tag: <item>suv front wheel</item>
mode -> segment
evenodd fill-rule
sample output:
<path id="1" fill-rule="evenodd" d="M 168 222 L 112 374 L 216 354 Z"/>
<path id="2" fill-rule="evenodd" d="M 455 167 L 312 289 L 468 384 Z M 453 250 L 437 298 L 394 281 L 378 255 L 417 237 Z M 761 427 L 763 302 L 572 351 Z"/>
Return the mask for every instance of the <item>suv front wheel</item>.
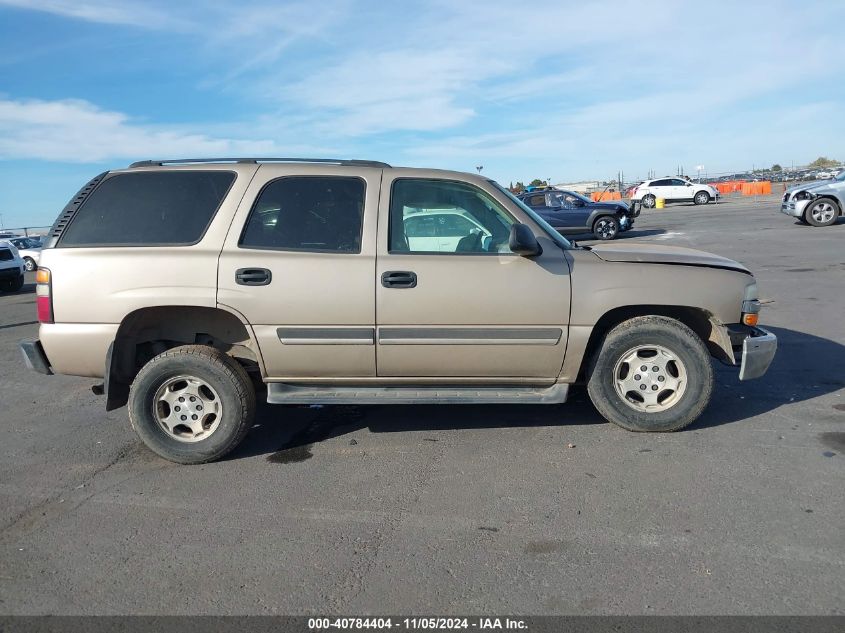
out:
<path id="1" fill-rule="evenodd" d="M 709 354 L 701 339 L 688 327 L 677 320 L 660 316 L 646 316 L 633 318 L 618 325 L 607 334 L 588 371 L 588 392 L 595 407 L 604 418 L 628 430 L 642 432 L 666 432 L 679 430 L 687 426 L 699 417 L 709 403 L 714 383 L 714 376 Z"/>
<path id="2" fill-rule="evenodd" d="M 809 224 L 813 226 L 820 227 L 829 226 L 835 223 L 839 214 L 838 209 L 833 201 L 827 198 L 821 198 L 807 206 L 804 215 L 804 220 Z"/>
<path id="3" fill-rule="evenodd" d="M 699 205 L 707 204 L 710 202 L 711 198 L 708 192 L 704 191 L 700 191 L 695 194 L 694 199 L 694 204 Z"/>
<path id="4" fill-rule="evenodd" d="M 611 216 L 602 216 L 594 222 L 593 229 L 593 233 L 597 240 L 611 240 L 615 238 L 619 231 L 619 224 L 615 217 Z"/>
<path id="5" fill-rule="evenodd" d="M 187 345 L 171 349 L 153 358 L 140 370 L 131 386 L 128 405 L 130 422 L 139 437 L 151 450 L 168 460 L 182 464 L 197 464 L 220 459 L 240 443 L 251 426 L 256 406 L 255 392 L 247 372 L 235 359 L 211 347 L 196 345 Z"/>

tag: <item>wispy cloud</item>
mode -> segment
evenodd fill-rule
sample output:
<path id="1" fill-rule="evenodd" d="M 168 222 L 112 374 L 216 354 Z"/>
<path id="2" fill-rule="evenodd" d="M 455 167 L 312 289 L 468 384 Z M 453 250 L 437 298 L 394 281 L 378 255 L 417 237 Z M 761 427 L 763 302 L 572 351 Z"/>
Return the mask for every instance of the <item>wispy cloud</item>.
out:
<path id="1" fill-rule="evenodd" d="M 0 159 L 37 159 L 66 162 L 96 162 L 120 158 L 203 156 L 273 155 L 299 152 L 303 147 L 293 145 L 283 146 L 274 140 L 213 137 L 174 126 L 148 125 L 133 121 L 123 113 L 103 110 L 85 101 L 75 100 L 46 101 L 38 100 L 22 101 L 0 100 Z"/>
<path id="2" fill-rule="evenodd" d="M 148 28 L 168 28 L 176 26 L 184 26 L 186 23 L 176 17 L 171 11 L 151 5 L 119 0 L 0 0 L 0 6 L 31 10 L 97 23 L 127 25 Z"/>
<path id="3" fill-rule="evenodd" d="M 398 7 L 348 0 L 273 2 L 266 0 L 131 3 L 119 0 L 0 0 L 0 6 L 27 8 L 77 20 L 146 29 L 184 46 L 185 58 L 158 58 L 150 47 L 150 66 L 156 80 L 168 76 L 168 64 L 187 65 L 180 77 L 211 102 L 224 98 L 251 111 L 246 116 L 238 106 L 206 118 L 203 107 L 191 110 L 163 94 L 164 121 L 130 102 L 117 108 L 138 117 L 98 108 L 96 94 L 87 101 L 8 101 L 0 142 L 3 154 L 76 161 L 63 136 L 88 148 L 80 155 L 99 157 L 242 151 L 288 151 L 292 144 L 313 155 L 323 146 L 342 147 L 355 154 L 393 160 L 430 161 L 454 167 L 484 163 L 504 177 L 515 168 L 578 171 L 578 175 L 621 163 L 651 166 L 733 151 L 744 161 L 755 144 L 774 151 L 794 130 L 750 140 L 747 130 L 787 120 L 806 137 L 818 136 L 821 142 L 844 141 L 819 134 L 827 122 L 788 114 L 822 101 L 826 115 L 839 121 L 843 114 L 841 82 L 830 81 L 845 51 L 845 42 L 830 25 L 845 22 L 843 3 L 770 1 L 685 3 L 669 0 L 581 2 L 550 0 L 518 4 L 508 0 L 486 0 L 483 4 L 445 0 L 407 2 Z M 15 123 L 15 117 L 56 110 L 63 119 Z M 167 125 L 169 109 L 181 120 L 205 120 L 189 125 Z M 790 46 L 783 42 L 798 30 L 811 35 Z M 75 129 L 90 124 L 90 140 Z M 806 90 L 808 84 L 823 92 L 817 98 Z M 745 147 L 730 142 L 743 137 Z"/>

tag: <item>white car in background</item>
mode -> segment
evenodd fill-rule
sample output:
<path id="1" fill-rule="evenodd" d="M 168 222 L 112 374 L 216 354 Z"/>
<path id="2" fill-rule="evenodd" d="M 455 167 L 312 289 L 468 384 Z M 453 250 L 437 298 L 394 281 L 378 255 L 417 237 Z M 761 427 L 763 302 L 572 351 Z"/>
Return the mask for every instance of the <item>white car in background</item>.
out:
<path id="1" fill-rule="evenodd" d="M 668 177 L 658 179 L 648 180 L 644 182 L 635 189 L 632 195 L 632 202 L 640 202 L 645 208 L 654 208 L 659 197 L 667 203 L 676 202 L 693 202 L 697 204 L 706 204 L 719 198 L 719 192 L 713 187 L 707 184 L 695 183 L 679 177 Z"/>
<path id="2" fill-rule="evenodd" d="M 25 270 L 28 272 L 35 270 L 39 262 L 42 249 L 42 245 L 40 241 L 33 238 L 25 237 L 7 239 L 18 249 L 21 258 L 23 258 Z"/>
<path id="3" fill-rule="evenodd" d="M 449 253 L 461 252 L 465 250 L 464 245 L 479 242 L 482 248 L 487 248 L 491 237 L 490 232 L 480 225 L 475 218 L 462 209 L 454 207 L 444 207 L 440 208 L 405 208 L 404 228 L 409 248 L 414 251 Z"/>

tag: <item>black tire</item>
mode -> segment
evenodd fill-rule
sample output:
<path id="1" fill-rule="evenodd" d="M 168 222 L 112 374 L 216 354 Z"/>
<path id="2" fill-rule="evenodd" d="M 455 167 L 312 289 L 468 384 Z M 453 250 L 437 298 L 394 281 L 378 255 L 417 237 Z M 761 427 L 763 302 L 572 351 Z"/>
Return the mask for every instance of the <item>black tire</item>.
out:
<path id="1" fill-rule="evenodd" d="M 130 423 L 142 441 L 154 452 L 165 459 L 182 464 L 197 464 L 218 460 L 234 449 L 242 440 L 252 425 L 256 407 L 255 391 L 246 370 L 233 358 L 211 347 L 196 345 L 186 345 L 169 350 L 153 358 L 140 371 L 131 385 L 128 404 Z M 181 376 L 194 377 L 211 387 L 219 398 L 221 413 L 208 437 L 194 441 L 183 441 L 172 436 L 157 420 L 157 393 L 167 382 Z"/>
<path id="2" fill-rule="evenodd" d="M 605 215 L 598 218 L 595 221 L 592 228 L 593 233 L 596 239 L 605 241 L 614 239 L 619 234 L 619 224 L 617 220 L 614 216 Z"/>
<path id="3" fill-rule="evenodd" d="M 695 194 L 693 201 L 696 205 L 708 204 L 711 201 L 711 197 L 709 193 L 705 191 L 700 191 Z"/>
<path id="4" fill-rule="evenodd" d="M 29 272 L 34 271 L 37 267 L 34 260 L 30 257 L 24 257 L 24 265 L 25 271 Z"/>
<path id="5" fill-rule="evenodd" d="M 23 287 L 24 283 L 24 275 L 21 275 L 15 278 L 0 281 L 0 291 L 7 292 L 14 292 L 18 291 Z"/>
<path id="6" fill-rule="evenodd" d="M 652 194 L 648 194 L 643 197 L 641 201 L 641 205 L 646 208 L 655 208 L 656 204 L 656 197 Z"/>
<path id="7" fill-rule="evenodd" d="M 605 419 L 628 430 L 638 432 L 668 432 L 680 430 L 695 421 L 707 407 L 713 391 L 714 375 L 709 354 L 703 342 L 690 328 L 677 320 L 660 316 L 647 316 L 633 318 L 618 325 L 605 336 L 600 348 L 594 356 L 587 374 L 588 393 L 595 407 Z M 615 370 L 622 359 L 638 346 L 658 345 L 668 350 L 679 360 L 687 378 L 683 391 L 675 402 L 662 411 L 641 411 L 635 408 L 635 404 L 617 391 Z"/>
<path id="8" fill-rule="evenodd" d="M 819 198 L 808 205 L 804 213 L 804 219 L 807 224 L 817 227 L 824 227 L 834 224 L 841 213 L 841 210 L 835 200 L 828 198 Z M 827 208 L 832 210 L 827 219 L 817 219 L 817 216 L 822 215 Z"/>

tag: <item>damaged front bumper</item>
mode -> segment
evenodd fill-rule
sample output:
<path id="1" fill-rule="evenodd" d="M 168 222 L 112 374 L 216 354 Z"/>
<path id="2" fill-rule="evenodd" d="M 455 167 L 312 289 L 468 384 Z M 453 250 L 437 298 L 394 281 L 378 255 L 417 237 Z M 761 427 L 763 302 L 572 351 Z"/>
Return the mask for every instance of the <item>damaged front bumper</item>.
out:
<path id="1" fill-rule="evenodd" d="M 734 356 L 734 364 L 739 364 L 740 368 L 739 376 L 740 380 L 749 380 L 760 377 L 765 374 L 773 360 L 777 350 L 777 336 L 762 328 L 736 324 L 726 325 Z"/>

